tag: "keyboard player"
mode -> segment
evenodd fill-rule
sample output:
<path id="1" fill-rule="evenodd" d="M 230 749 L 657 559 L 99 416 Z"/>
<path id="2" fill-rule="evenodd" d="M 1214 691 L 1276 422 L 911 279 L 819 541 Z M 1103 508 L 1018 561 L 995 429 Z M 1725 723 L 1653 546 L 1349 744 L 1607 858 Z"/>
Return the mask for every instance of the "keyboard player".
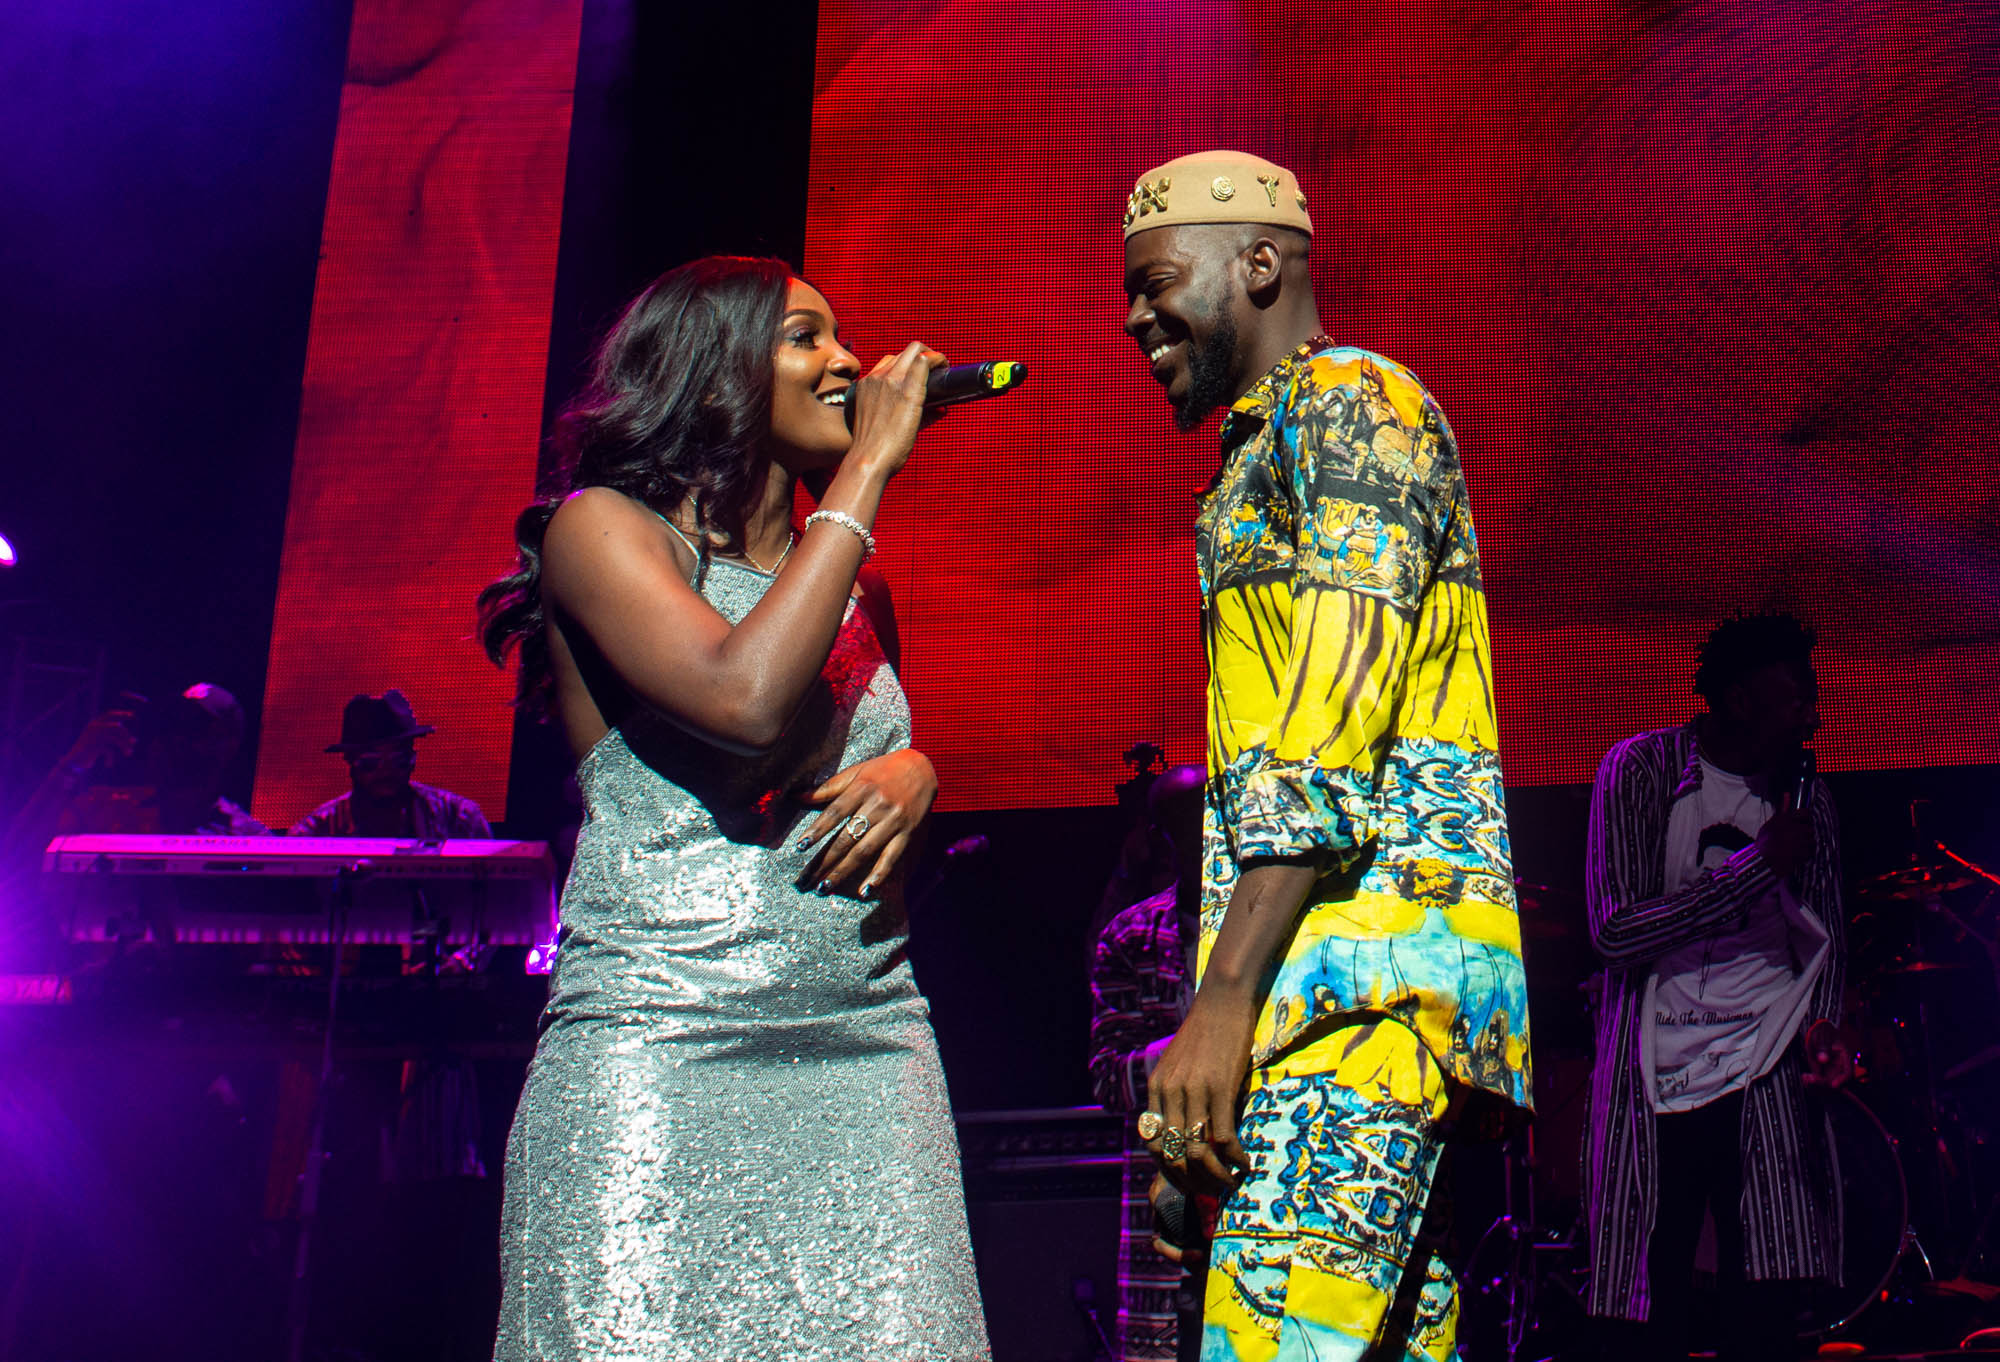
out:
<path id="1" fill-rule="evenodd" d="M 383 696 L 355 695 L 344 708 L 339 740 L 325 748 L 344 757 L 352 788 L 306 815 L 291 828 L 291 835 L 436 839 L 492 837 L 491 829 L 479 806 L 471 799 L 412 779 L 417 765 L 416 739 L 436 732 L 433 726 L 417 722 L 408 699 L 397 689 L 388 689 Z"/>

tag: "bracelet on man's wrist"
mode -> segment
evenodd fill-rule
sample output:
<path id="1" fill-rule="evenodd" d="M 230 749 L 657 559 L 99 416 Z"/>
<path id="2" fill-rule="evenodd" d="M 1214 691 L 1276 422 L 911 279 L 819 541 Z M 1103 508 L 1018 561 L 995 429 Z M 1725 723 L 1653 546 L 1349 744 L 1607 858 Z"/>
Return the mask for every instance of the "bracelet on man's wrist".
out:
<path id="1" fill-rule="evenodd" d="M 843 511 L 822 508 L 813 512 L 805 519 L 805 528 L 809 531 L 814 523 L 822 520 L 837 525 L 858 537 L 863 547 L 863 562 L 867 561 L 876 552 L 876 542 L 869 529 L 854 517 Z"/>

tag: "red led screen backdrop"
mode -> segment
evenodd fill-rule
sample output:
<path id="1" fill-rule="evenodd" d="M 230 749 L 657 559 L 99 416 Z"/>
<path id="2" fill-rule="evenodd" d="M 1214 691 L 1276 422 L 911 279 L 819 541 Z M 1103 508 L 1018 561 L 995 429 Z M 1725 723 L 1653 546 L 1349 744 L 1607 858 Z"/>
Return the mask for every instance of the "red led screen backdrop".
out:
<path id="1" fill-rule="evenodd" d="M 254 805 L 258 817 L 279 828 L 348 786 L 344 767 L 320 750 L 337 736 L 342 706 L 351 694 L 400 687 L 437 734 L 421 741 L 417 778 L 474 797 L 496 819 L 505 810 L 511 681 L 483 663 L 471 639 L 474 594 L 496 569 L 495 545 L 509 543 L 511 520 L 533 491 L 582 0 L 357 0 L 328 196 L 269 665 Z"/>
<path id="2" fill-rule="evenodd" d="M 1437 394 L 1460 436 L 1488 575 L 1505 768 L 1514 783 L 1583 781 L 1618 737 L 1686 717 L 1695 645 L 1711 621 L 1737 607 L 1790 606 L 1819 622 L 1828 767 L 1877 767 L 2000 761 L 2000 496 L 1991 470 L 2000 354 L 2000 135 L 1991 12 L 1947 4 L 1863 3 L 1192 4 L 1181 0 L 1051 0 L 1031 20 L 1002 0 L 898 4 L 822 0 L 807 262 L 864 360 L 920 336 L 959 358 L 1021 358 L 1032 372 L 1022 393 L 952 415 L 893 487 L 878 536 L 901 605 L 919 741 L 938 756 L 948 806 L 1063 805 L 1107 800 L 1128 743 L 1163 738 L 1176 759 L 1199 759 L 1198 656 L 1188 498 L 1213 472 L 1214 429 L 1180 437 L 1121 322 L 1119 217 L 1133 177 L 1159 160 L 1220 144 L 1293 166 L 1312 199 L 1318 296 L 1330 332 L 1409 364 Z"/>

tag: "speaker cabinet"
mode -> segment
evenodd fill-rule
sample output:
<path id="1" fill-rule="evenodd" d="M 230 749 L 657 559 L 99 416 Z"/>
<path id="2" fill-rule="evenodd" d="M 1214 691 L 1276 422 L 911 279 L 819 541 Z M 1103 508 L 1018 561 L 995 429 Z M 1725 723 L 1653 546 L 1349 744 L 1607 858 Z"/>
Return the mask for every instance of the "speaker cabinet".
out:
<path id="1" fill-rule="evenodd" d="M 1124 1161 L 1124 1116 L 1095 1107 L 965 1113 L 958 1120 L 973 1247 L 995 1362 L 1098 1362 L 1108 1356 L 1117 1307 L 1116 1270 Z"/>

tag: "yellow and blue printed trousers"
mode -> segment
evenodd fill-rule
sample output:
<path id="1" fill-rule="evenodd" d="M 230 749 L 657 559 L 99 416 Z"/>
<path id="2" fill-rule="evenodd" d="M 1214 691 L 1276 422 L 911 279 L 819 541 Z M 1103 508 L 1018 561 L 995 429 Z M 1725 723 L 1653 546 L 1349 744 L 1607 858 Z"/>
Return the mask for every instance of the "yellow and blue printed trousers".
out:
<path id="1" fill-rule="evenodd" d="M 1328 1032 L 1252 1071 L 1238 1134 L 1252 1168 L 1222 1210 L 1211 1246 L 1205 1308 L 1202 1362 L 1344 1362 L 1364 1358 L 1403 1358 L 1410 1362 L 1456 1362 L 1458 1299 L 1455 1278 L 1426 1247 L 1411 1264 L 1443 1145 L 1449 1095 L 1445 1074 L 1413 1032 L 1399 1022 L 1378 1019 Z"/>

